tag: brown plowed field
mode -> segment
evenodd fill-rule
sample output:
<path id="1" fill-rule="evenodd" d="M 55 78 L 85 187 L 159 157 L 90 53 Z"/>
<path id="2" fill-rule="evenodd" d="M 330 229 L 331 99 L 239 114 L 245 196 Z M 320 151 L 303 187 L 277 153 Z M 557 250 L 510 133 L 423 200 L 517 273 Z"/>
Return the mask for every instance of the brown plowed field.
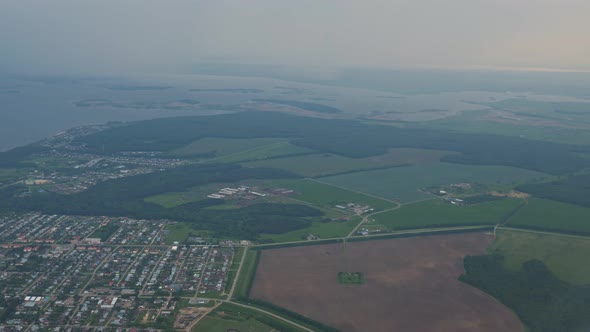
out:
<path id="1" fill-rule="evenodd" d="M 426 332 L 435 331 L 445 332 L 478 331 L 498 332 L 523 331 L 518 318 L 509 310 L 490 296 L 456 279 L 463 271 L 463 256 L 483 253 L 492 240 L 491 236 L 481 233 L 469 233 L 347 243 L 346 248 L 341 244 L 335 244 L 263 250 L 250 297 L 268 301 L 345 331 Z M 337 273 L 342 271 L 363 272 L 365 280 L 364 285 L 340 285 L 337 281 Z"/>

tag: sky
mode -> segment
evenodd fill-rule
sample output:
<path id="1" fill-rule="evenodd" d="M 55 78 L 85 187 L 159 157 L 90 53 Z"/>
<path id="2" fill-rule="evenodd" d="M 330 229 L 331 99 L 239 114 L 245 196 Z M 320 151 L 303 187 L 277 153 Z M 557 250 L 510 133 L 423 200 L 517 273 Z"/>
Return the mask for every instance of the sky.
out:
<path id="1" fill-rule="evenodd" d="M 109 74 L 127 72 L 181 72 L 198 63 L 222 61 L 237 63 L 282 64 L 310 66 L 352 66 L 394 68 L 420 67 L 455 68 L 534 68 L 590 71 L 590 1 L 586 0 L 269 0 L 87 0 L 0 0 L 0 70 L 13 72 L 67 74 Z"/>

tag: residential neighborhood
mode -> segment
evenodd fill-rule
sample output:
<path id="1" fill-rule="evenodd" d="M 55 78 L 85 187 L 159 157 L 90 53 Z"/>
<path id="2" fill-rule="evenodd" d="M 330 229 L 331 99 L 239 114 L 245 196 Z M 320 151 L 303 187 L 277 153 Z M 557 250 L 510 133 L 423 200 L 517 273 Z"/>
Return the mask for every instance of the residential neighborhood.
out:
<path id="1" fill-rule="evenodd" d="M 140 328 L 163 328 L 171 325 L 177 312 L 191 304 L 191 307 L 208 306 L 217 299 L 225 299 L 229 272 L 235 252 L 234 246 L 241 243 L 229 241 L 206 245 L 172 242 L 168 239 L 166 227 L 174 223 L 162 220 L 136 220 L 127 218 L 85 217 L 32 214 L 15 214 L 0 218 L 0 283 L 5 300 L 0 306 L 7 320 L 1 331 L 35 330 L 53 328 L 68 330 L 82 327 L 108 329 L 133 327 Z M 175 326 L 188 326 L 197 315 L 184 310 Z"/>

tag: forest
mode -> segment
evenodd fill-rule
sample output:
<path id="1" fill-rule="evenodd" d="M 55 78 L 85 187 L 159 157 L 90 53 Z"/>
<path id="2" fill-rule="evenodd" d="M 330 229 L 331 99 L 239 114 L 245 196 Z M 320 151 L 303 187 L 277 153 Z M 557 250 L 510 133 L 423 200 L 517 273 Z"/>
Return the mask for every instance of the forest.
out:
<path id="1" fill-rule="evenodd" d="M 456 151 L 461 154 L 445 156 L 442 161 L 462 164 L 511 166 L 553 174 L 566 174 L 590 167 L 590 159 L 579 155 L 590 151 L 590 147 L 537 141 L 514 137 L 486 134 L 459 133 L 429 129 L 401 128 L 389 126 L 365 124 L 355 120 L 346 120 L 324 119 L 265 112 L 242 112 L 215 116 L 169 118 L 141 121 L 103 131 L 79 139 L 96 153 L 114 153 L 124 151 L 167 151 L 187 145 L 196 140 L 206 137 L 241 138 L 253 138 L 270 137 L 291 138 L 293 144 L 309 148 L 321 152 L 327 152 L 354 158 L 361 158 L 383 154 L 392 148 L 415 148 Z"/>
<path id="2" fill-rule="evenodd" d="M 587 310 L 590 297 L 590 287 L 571 285 L 556 278 L 546 267 L 543 262 L 536 260 L 524 262 L 520 271 L 508 271 L 503 266 L 503 256 L 496 254 L 479 256 L 469 256 L 464 259 L 465 274 L 461 276 L 460 280 L 480 289 L 493 296 L 514 311 L 531 332 L 580 331 L 586 330 L 590 323 L 590 317 Z"/>
<path id="3" fill-rule="evenodd" d="M 140 219 L 168 219 L 190 223 L 194 229 L 212 230 L 219 236 L 233 236 L 239 238 L 255 239 L 260 233 L 277 234 L 308 227 L 311 222 L 310 218 L 320 218 L 323 214 L 320 210 L 299 204 L 281 204 L 261 203 L 238 209 L 211 210 L 206 208 L 215 205 L 224 204 L 223 200 L 209 199 L 185 204 L 172 208 L 165 208 L 157 204 L 145 202 L 143 198 L 160 193 L 175 191 L 182 191 L 194 186 L 210 183 L 222 183 L 233 182 L 245 179 L 270 179 L 295 177 L 282 170 L 259 168 L 247 168 L 236 165 L 202 165 L 194 164 L 164 171 L 101 182 L 86 191 L 71 195 L 62 195 L 51 193 L 38 193 L 26 198 L 13 197 L 16 186 L 0 191 L 0 207 L 7 210 L 38 211 L 49 214 L 125 216 Z"/>
<path id="4" fill-rule="evenodd" d="M 546 183 L 532 184 L 527 184 L 519 186 L 517 189 L 521 191 L 526 192 L 540 198 L 549 199 L 582 206 L 586 207 L 590 207 L 590 174 L 586 174 L 584 175 L 578 175 L 570 176 L 565 179 Z"/>
<path id="5" fill-rule="evenodd" d="M 32 144 L 21 147 L 18 147 L 5 152 L 0 152 L 0 168 L 16 168 L 31 167 L 35 165 L 33 165 L 22 161 L 34 153 L 39 153 L 48 150 L 48 148 L 36 144 Z"/>

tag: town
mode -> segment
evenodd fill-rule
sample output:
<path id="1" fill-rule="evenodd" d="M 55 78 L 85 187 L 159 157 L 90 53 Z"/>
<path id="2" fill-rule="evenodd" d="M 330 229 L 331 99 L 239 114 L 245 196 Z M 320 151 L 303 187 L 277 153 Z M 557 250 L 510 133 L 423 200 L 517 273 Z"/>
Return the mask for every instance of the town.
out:
<path id="1" fill-rule="evenodd" d="M 110 155 L 92 153 L 82 144 L 77 141 L 78 138 L 109 128 L 108 124 L 77 127 L 42 140 L 39 144 L 43 151 L 38 152 L 29 163 L 29 167 L 23 167 L 28 171 L 13 183 L 0 183 L 0 186 L 4 185 L 23 184 L 29 187 L 29 191 L 23 195 L 30 195 L 36 192 L 53 192 L 61 194 L 72 194 L 84 191 L 96 184 L 103 181 L 160 171 L 188 164 L 189 161 L 171 157 L 162 158 L 161 153 L 153 152 L 123 152 Z"/>
<path id="2" fill-rule="evenodd" d="M 167 227 L 175 223 L 163 220 L 136 220 L 127 218 L 85 217 L 31 214 L 14 214 L 0 218 L 0 282 L 4 299 L 0 311 L 6 319 L 2 331 L 16 331 L 30 329 L 88 327 L 121 328 L 128 327 L 151 328 L 185 328 L 204 311 L 198 308 L 206 308 L 227 297 L 228 279 L 238 241 L 222 241 L 218 243 L 190 244 L 188 239 L 183 243 L 169 240 Z M 195 313 L 185 311 L 189 304 Z"/>

